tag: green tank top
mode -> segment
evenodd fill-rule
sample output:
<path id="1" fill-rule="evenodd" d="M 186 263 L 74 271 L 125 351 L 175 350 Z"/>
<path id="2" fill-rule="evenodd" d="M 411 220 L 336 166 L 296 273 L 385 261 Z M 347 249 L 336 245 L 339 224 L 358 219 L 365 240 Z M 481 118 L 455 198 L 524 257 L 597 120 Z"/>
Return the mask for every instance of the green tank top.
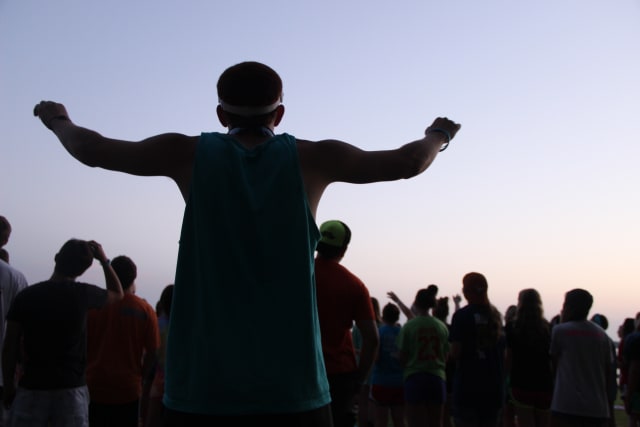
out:
<path id="1" fill-rule="evenodd" d="M 295 137 L 285 134 L 277 135 L 254 149 L 248 149 L 237 143 L 232 136 L 218 133 L 203 133 L 197 145 L 190 191 L 183 218 L 168 338 L 164 403 L 168 408 L 183 412 L 224 415 L 298 412 L 316 409 L 331 402 L 323 361 L 315 296 L 314 257 L 319 231 L 310 211 L 300 171 Z"/>

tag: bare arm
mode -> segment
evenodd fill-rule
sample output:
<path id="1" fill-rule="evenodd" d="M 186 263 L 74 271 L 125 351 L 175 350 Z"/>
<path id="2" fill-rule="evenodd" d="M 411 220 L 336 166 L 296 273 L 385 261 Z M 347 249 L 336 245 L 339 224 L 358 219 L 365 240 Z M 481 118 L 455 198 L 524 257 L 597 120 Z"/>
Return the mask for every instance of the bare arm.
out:
<path id="1" fill-rule="evenodd" d="M 7 322 L 2 355 L 2 372 L 4 381 L 3 392 L 3 404 L 5 408 L 10 408 L 16 393 L 15 380 L 16 367 L 18 362 L 18 354 L 20 346 L 20 342 L 22 335 L 22 327 L 19 323 L 12 321 Z"/>
<path id="2" fill-rule="evenodd" d="M 448 142 L 447 134 L 453 138 L 461 126 L 446 118 L 437 118 L 426 131 L 424 137 L 391 150 L 371 151 L 366 151 L 341 141 L 335 140 L 326 140 L 315 142 L 298 140 L 298 146 L 303 178 L 313 213 L 325 188 L 332 182 L 365 183 L 388 181 L 411 178 L 425 171 L 431 164 L 444 144 Z"/>
<path id="3" fill-rule="evenodd" d="M 388 297 L 397 304 L 402 312 L 406 317 L 409 320 L 415 317 L 415 315 L 411 310 L 411 309 L 404 304 L 394 292 L 391 291 L 387 293 Z"/>
<path id="4" fill-rule="evenodd" d="M 94 253 L 94 258 L 98 260 L 102 266 L 105 277 L 105 281 L 108 294 L 107 297 L 107 305 L 123 299 L 124 293 L 119 279 L 116 273 L 108 261 L 108 259 L 101 245 L 95 241 L 88 241 Z"/>
<path id="5" fill-rule="evenodd" d="M 94 131 L 76 125 L 71 121 L 64 105 L 48 101 L 43 101 L 34 107 L 34 115 L 38 116 L 46 127 L 53 131 L 68 152 L 75 158 L 85 165 L 142 176 L 166 176 L 172 178 L 178 185 L 185 199 L 189 187 L 193 160 L 196 145 L 198 138 L 175 133 L 168 133 L 155 136 L 136 142 L 113 139 L 105 137 Z"/>
<path id="6" fill-rule="evenodd" d="M 362 347 L 360 351 L 360 355 L 358 365 L 359 381 L 364 382 L 367 378 L 377 357 L 379 342 L 378 328 L 376 322 L 372 318 L 367 320 L 356 320 L 355 322 L 362 336 Z"/>

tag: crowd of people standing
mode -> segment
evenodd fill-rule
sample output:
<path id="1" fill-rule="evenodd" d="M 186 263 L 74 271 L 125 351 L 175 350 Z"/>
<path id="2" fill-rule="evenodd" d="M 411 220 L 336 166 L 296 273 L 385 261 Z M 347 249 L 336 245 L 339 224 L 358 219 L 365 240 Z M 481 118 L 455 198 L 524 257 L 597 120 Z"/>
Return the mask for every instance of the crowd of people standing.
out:
<path id="1" fill-rule="evenodd" d="M 623 399 L 630 427 L 637 427 L 640 365 L 640 318 L 627 318 L 618 331 L 618 346 L 607 336 L 608 318 L 598 313 L 587 319 L 594 299 L 584 288 L 567 291 L 560 318 L 551 323 L 545 318 L 541 294 L 534 288 L 520 290 L 516 303 L 502 315 L 489 300 L 487 279 L 475 271 L 462 278 L 463 306 L 459 295 L 452 296 L 455 305 L 450 324 L 448 297 L 438 298 L 438 286 L 433 284 L 418 290 L 410 307 L 403 303 L 392 290 L 383 309 L 361 280 L 340 263 L 351 241 L 351 230 L 343 221 L 332 220 L 321 224 L 316 261 L 318 310 L 324 360 L 331 390 L 333 427 L 374 426 L 485 427 L 614 426 L 614 402 L 619 392 Z M 87 405 L 89 426 L 163 426 L 164 356 L 173 285 L 166 286 L 154 309 L 135 294 L 137 265 L 124 254 L 110 260 L 98 242 L 69 239 L 55 256 L 54 272 L 50 280 L 29 286 L 20 271 L 2 275 L 3 305 L 7 322 L 3 352 L 3 378 L 14 378 L 22 392 L 5 380 L 3 391 L 4 407 L 12 409 L 6 416 L 9 425 L 19 425 L 23 411 L 48 405 L 58 406 L 58 419 L 79 416 L 70 409 L 77 400 Z M 106 290 L 77 281 L 95 258 L 105 272 Z M 67 376 L 60 364 L 71 366 L 78 376 Z M 0 217 L 4 226 L 7 242 L 10 229 L 6 218 Z M 3 271 L 10 271 L 7 261 L 0 261 Z M 64 307 L 69 316 L 62 316 L 59 307 Z M 86 345 L 86 364 L 81 346 Z M 407 320 L 400 324 L 401 312 Z"/>
<path id="2" fill-rule="evenodd" d="M 18 291 L 3 315 L 7 321 L 3 350 L 4 402 L 10 425 L 88 425 L 90 421 L 108 423 L 109 413 L 128 418 L 137 407 L 138 423 L 154 408 L 160 410 L 164 427 L 196 425 L 310 427 L 338 427 L 355 423 L 353 400 L 359 395 L 358 424 L 364 427 L 366 414 L 373 409 L 379 426 L 385 414 L 400 422 L 399 410 L 409 425 L 447 426 L 449 417 L 457 427 L 494 426 L 500 421 L 504 404 L 511 399 L 516 413 L 520 402 L 535 409 L 546 405 L 546 390 L 528 389 L 522 376 L 514 375 L 520 401 L 509 397 L 504 350 L 512 345 L 511 364 L 518 367 L 520 326 L 514 324 L 512 338 L 507 337 L 500 314 L 489 301 L 487 279 L 475 271 L 462 277 L 465 304 L 454 312 L 449 326 L 444 321 L 435 285 L 417 291 L 410 318 L 399 330 L 393 322 L 398 311 L 385 305 L 383 320 L 361 280 L 339 263 L 350 238 L 343 221 L 316 227 L 316 213 L 325 189 L 334 182 L 361 184 L 403 180 L 421 175 L 448 146 L 462 126 L 445 117 L 438 117 L 416 139 L 389 150 L 365 150 L 336 139 L 310 141 L 274 131 L 284 116 L 282 79 L 267 65 L 249 60 L 227 68 L 218 78 L 216 114 L 226 132 L 205 132 L 194 136 L 172 133 L 151 136 L 138 142 L 109 138 L 74 123 L 64 104 L 41 100 L 32 111 L 75 159 L 90 166 L 133 175 L 168 177 L 174 181 L 185 203 L 171 308 L 152 315 L 145 304 L 112 309 L 133 299 L 125 291 L 130 280 L 121 275 L 98 242 L 71 238 L 56 255 L 51 278 Z M 611 416 L 606 388 L 611 366 L 611 345 L 601 327 L 585 319 L 592 304 L 590 293 L 578 288 L 567 293 L 561 321 L 550 333 L 549 355 L 555 374 L 550 411 L 557 425 L 598 427 Z M 133 318 L 131 331 L 151 330 L 151 335 L 124 349 L 134 369 L 123 383 L 128 403 L 102 397 L 93 403 L 87 379 L 96 379 L 101 397 L 112 379 L 99 370 L 87 375 L 87 344 L 93 340 L 84 324 L 91 310 L 103 310 L 108 320 L 95 319 L 97 326 L 115 327 L 114 311 Z M 104 274 L 106 288 L 76 281 L 97 259 Z M 626 374 L 629 408 L 633 412 L 638 368 L 632 358 Z M 278 327 L 287 326 L 287 333 L 267 333 L 258 323 L 266 319 Z M 326 305 L 337 304 L 352 311 L 337 319 Z M 625 353 L 636 355 L 638 345 L 632 339 L 625 343 Z M 352 333 L 355 329 L 363 338 L 357 354 Z M 161 335 L 164 314 L 169 321 L 166 342 Z M 111 346 L 125 346 L 122 337 L 114 335 Z M 337 294 L 349 290 L 352 307 Z M 156 321 L 155 327 L 146 328 L 144 320 Z M 164 396 L 158 408 L 157 392 Z M 161 376 L 151 380 L 151 370 Z M 110 362 L 98 356 L 98 364 Z"/>
<path id="3" fill-rule="evenodd" d="M 531 287 L 518 292 L 517 303 L 509 307 L 503 315 L 489 302 L 487 280 L 481 273 L 472 272 L 463 277 L 463 294 L 467 304 L 462 307 L 457 302 L 450 324 L 440 312 L 448 313 L 438 302 L 448 304 L 447 297 L 436 299 L 438 289 L 435 284 L 419 290 L 410 308 L 391 291 L 387 296 L 394 302 L 386 304 L 385 309 L 405 314 L 407 320 L 404 325 L 395 320 L 396 339 L 381 345 L 374 370 L 389 366 L 389 355 L 395 355 L 395 371 L 403 375 L 404 405 L 388 404 L 371 393 L 368 398 L 375 408 L 369 420 L 371 426 L 387 426 L 387 413 L 394 414 L 391 419 L 394 426 L 476 426 L 531 427 L 616 426 L 615 410 L 626 415 L 629 427 L 638 427 L 638 387 L 640 335 L 640 312 L 635 318 L 627 318 L 618 331 L 619 340 L 617 346 L 607 334 L 608 318 L 599 312 L 588 318 L 594 297 L 586 290 L 578 288 L 567 291 L 561 312 L 553 322 L 546 319 L 540 293 Z M 380 338 L 388 336 L 389 324 L 380 325 Z M 614 408 L 617 398 L 624 404 L 624 408 Z M 440 378 L 445 381 L 434 388 L 433 382 Z M 418 389 L 425 393 L 420 399 L 416 398 Z M 448 343 L 443 350 L 436 343 Z M 434 322 L 440 326 L 436 328 L 427 325 Z"/>

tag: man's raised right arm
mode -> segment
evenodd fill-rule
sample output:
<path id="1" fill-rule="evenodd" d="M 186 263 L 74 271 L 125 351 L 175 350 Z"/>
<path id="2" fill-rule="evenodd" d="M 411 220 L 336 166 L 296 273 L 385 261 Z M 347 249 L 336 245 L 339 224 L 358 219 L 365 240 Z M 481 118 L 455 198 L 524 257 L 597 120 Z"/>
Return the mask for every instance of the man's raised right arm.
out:
<path id="1" fill-rule="evenodd" d="M 196 143 L 199 138 L 175 133 L 168 133 L 154 136 L 138 142 L 119 140 L 105 137 L 95 131 L 75 125 L 71 120 L 64 105 L 49 101 L 43 101 L 35 106 L 33 113 L 41 119 L 44 125 L 52 131 L 71 155 L 85 165 L 142 176 L 166 176 L 175 180 L 184 196 L 188 191 Z"/>

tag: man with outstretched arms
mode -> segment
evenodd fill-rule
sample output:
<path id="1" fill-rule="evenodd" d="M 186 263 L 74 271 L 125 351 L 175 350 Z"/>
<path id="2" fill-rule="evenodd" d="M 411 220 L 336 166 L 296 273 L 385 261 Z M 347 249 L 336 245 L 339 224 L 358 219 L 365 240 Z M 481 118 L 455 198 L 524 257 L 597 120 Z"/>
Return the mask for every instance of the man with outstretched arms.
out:
<path id="1" fill-rule="evenodd" d="M 136 142 L 111 139 L 73 123 L 63 105 L 45 100 L 36 106 L 34 112 L 75 158 L 87 165 L 142 176 L 168 176 L 176 182 L 186 203 L 181 233 L 167 351 L 165 397 L 167 425 L 198 424 L 242 425 L 269 422 L 282 426 L 325 426 L 331 423 L 329 390 L 323 361 L 315 299 L 314 254 L 319 234 L 314 218 L 323 191 L 333 182 L 368 183 L 414 177 L 427 169 L 443 146 L 453 138 L 461 126 L 445 118 L 437 118 L 421 138 L 392 150 L 366 151 L 338 140 L 308 141 L 286 134 L 273 134 L 283 117 L 282 82 L 275 70 L 258 62 L 244 62 L 225 69 L 218 81 L 218 119 L 228 132 L 214 132 L 193 136 L 171 133 L 158 135 Z M 272 323 L 289 325 L 288 334 L 268 334 L 259 324 L 268 318 Z"/>

